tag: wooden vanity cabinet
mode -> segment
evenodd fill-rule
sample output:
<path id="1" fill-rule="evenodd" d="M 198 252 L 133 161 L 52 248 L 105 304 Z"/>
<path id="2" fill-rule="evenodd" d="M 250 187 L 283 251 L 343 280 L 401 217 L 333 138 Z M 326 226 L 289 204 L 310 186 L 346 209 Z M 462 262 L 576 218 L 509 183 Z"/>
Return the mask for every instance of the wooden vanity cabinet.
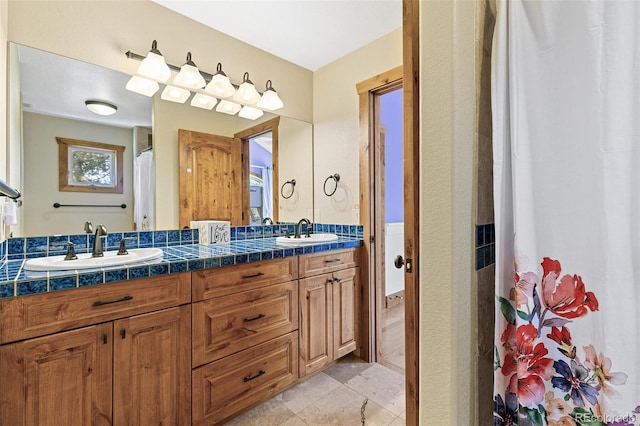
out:
<path id="1" fill-rule="evenodd" d="M 355 249 L 318 255 L 305 255 L 300 257 L 300 266 L 301 276 L 299 284 L 300 310 L 299 336 L 300 340 L 299 357 L 299 366 L 300 378 L 323 369 L 332 362 L 356 349 L 356 291 L 359 280 L 359 269 L 356 265 Z M 303 279 L 302 274 L 307 275 Z"/>
<path id="2" fill-rule="evenodd" d="M 297 381 L 298 377 L 298 266 L 296 256 L 194 272 L 193 284 L 193 313 L 192 327 L 193 333 L 192 349 L 194 369 L 192 375 L 193 425 L 219 425 L 229 418 L 251 406 L 276 394 Z"/>
<path id="3" fill-rule="evenodd" d="M 2 335 L 3 341 L 9 336 L 30 335 L 27 339 L 0 346 L 0 377 L 3 383 L 0 398 L 0 425 L 145 425 L 154 424 L 187 425 L 191 424 L 190 305 L 190 274 L 186 273 L 9 299 L 0 302 L 0 321 L 4 324 L 22 324 Z M 45 324 L 38 316 L 40 306 L 45 307 L 42 316 L 53 316 L 51 323 Z M 37 336 L 31 336 L 44 329 L 53 333 Z M 127 316 L 141 311 L 151 312 Z M 58 315 L 50 314 L 57 308 Z M 87 305 L 94 308 L 93 315 Z"/>

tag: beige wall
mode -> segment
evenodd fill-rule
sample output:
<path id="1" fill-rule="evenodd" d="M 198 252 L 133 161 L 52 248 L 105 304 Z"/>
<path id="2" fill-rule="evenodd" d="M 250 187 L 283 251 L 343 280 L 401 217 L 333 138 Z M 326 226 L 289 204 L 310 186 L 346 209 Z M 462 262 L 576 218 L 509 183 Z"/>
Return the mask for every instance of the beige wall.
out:
<path id="1" fill-rule="evenodd" d="M 285 103 L 285 108 L 277 111 L 282 115 L 312 122 L 312 72 L 182 16 L 148 0 L 128 1 L 29 1 L 11 0 L 9 4 L 9 41 L 15 42 L 121 71 L 130 74 L 134 74 L 140 62 L 127 59 L 124 53 L 129 50 L 144 55 L 149 51 L 153 39 L 158 40 L 158 47 L 168 62 L 179 66 L 184 63 L 187 51 L 191 51 L 193 60 L 203 71 L 215 72 L 217 63 L 221 62 L 224 70 L 233 82 L 240 83 L 244 72 L 249 72 L 251 79 L 260 90 L 269 78 Z"/>
<path id="2" fill-rule="evenodd" d="M 313 77 L 314 168 L 314 208 L 321 222 L 353 224 L 360 223 L 353 209 L 359 209 L 358 201 L 359 195 L 359 99 L 356 89 L 356 84 L 402 64 L 402 31 L 398 29 L 316 71 Z M 337 191 L 333 197 L 327 197 L 323 191 L 323 184 L 326 178 L 337 172 L 341 177 Z M 334 187 L 328 184 L 328 190 Z"/>
<path id="3" fill-rule="evenodd" d="M 472 297 L 472 213 L 474 117 L 474 35 L 475 3 L 470 1 L 422 1 L 420 15 L 420 105 L 421 109 L 420 200 L 421 209 L 420 226 L 420 341 L 422 345 L 420 353 L 420 425 L 475 425 L 475 388 L 473 380 L 475 343 Z"/>
<path id="4" fill-rule="evenodd" d="M 313 129 L 311 124 L 282 117 L 278 127 L 279 138 L 278 155 L 278 169 L 279 182 L 274 190 L 279 198 L 279 221 L 290 222 L 296 222 L 304 217 L 313 218 L 313 150 L 312 137 Z M 295 191 L 289 199 L 284 199 L 279 192 L 283 184 L 292 179 L 296 180 Z M 289 195 L 290 186 L 286 186 L 285 195 Z"/>
<path id="5" fill-rule="evenodd" d="M 75 234 L 83 232 L 84 221 L 91 221 L 94 225 L 103 224 L 110 230 L 124 231 L 133 229 L 132 152 L 132 129 L 100 125 L 86 122 L 24 112 L 24 152 L 25 170 L 22 207 L 25 236 L 33 236 L 57 234 Z M 58 146 L 55 136 L 125 146 L 123 170 L 124 187 L 123 194 L 96 194 L 76 192 L 58 192 Z M 55 202 L 63 204 L 127 204 L 127 208 L 53 208 Z"/>
<path id="6" fill-rule="evenodd" d="M 18 53 L 15 44 L 8 45 L 8 76 L 6 112 L 7 128 L 6 153 L 7 151 L 7 182 L 23 193 L 22 166 L 22 100 L 20 92 L 20 76 L 17 58 Z M 22 235 L 23 230 L 22 209 L 18 202 L 18 223 L 9 227 L 9 232 L 15 236 Z"/>

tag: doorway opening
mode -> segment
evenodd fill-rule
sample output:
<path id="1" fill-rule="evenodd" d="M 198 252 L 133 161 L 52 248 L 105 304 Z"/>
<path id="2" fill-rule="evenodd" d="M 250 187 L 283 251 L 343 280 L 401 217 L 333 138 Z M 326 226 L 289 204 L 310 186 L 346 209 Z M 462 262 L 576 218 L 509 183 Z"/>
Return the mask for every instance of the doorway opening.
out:
<path id="1" fill-rule="evenodd" d="M 380 171 L 374 174 L 374 186 L 380 190 L 375 191 L 376 205 L 381 206 L 373 214 L 381 244 L 381 251 L 375 258 L 376 276 L 381 277 L 377 280 L 379 299 L 376 315 L 379 321 L 376 328 L 377 348 L 377 362 L 403 374 L 405 370 L 404 301 L 404 271 L 393 266 L 395 256 L 404 252 L 403 169 L 402 86 L 392 86 L 389 91 L 374 92 L 374 128 L 379 141 L 376 145 L 377 151 L 374 155 L 374 168 Z"/>
<path id="2" fill-rule="evenodd" d="M 261 224 L 265 218 L 269 218 L 273 219 L 273 157 L 272 130 L 260 135 L 249 138 L 249 223 L 252 225 Z"/>

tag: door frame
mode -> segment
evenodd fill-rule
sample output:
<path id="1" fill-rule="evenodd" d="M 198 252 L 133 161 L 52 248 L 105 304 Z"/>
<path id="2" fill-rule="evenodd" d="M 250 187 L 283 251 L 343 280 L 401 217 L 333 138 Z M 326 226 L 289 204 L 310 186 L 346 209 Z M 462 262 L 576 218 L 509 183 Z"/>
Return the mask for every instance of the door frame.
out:
<path id="1" fill-rule="evenodd" d="M 243 144 L 243 158 L 247 158 L 246 165 L 243 169 L 243 175 L 242 180 L 247 186 L 246 191 L 243 191 L 243 211 L 244 225 L 249 224 L 250 212 L 249 189 L 248 191 L 250 165 L 249 164 L 249 139 L 261 135 L 270 131 L 272 134 L 272 178 L 273 210 L 272 219 L 273 223 L 278 223 L 279 203 L 279 194 L 278 190 L 279 186 L 278 173 L 278 128 L 280 116 L 274 118 L 263 122 L 234 134 L 234 137 L 240 139 Z"/>

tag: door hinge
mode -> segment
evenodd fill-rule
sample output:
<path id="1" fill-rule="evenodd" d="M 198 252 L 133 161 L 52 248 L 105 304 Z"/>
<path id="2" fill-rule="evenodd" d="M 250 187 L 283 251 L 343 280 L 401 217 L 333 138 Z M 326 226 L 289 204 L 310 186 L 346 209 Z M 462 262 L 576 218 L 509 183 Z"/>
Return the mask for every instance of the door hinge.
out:
<path id="1" fill-rule="evenodd" d="M 243 211 L 242 213 L 242 218 L 243 222 L 245 218 L 245 214 Z"/>
<path id="2" fill-rule="evenodd" d="M 372 235 L 369 237 L 369 241 L 372 245 L 374 243 L 375 239 L 374 235 Z"/>

